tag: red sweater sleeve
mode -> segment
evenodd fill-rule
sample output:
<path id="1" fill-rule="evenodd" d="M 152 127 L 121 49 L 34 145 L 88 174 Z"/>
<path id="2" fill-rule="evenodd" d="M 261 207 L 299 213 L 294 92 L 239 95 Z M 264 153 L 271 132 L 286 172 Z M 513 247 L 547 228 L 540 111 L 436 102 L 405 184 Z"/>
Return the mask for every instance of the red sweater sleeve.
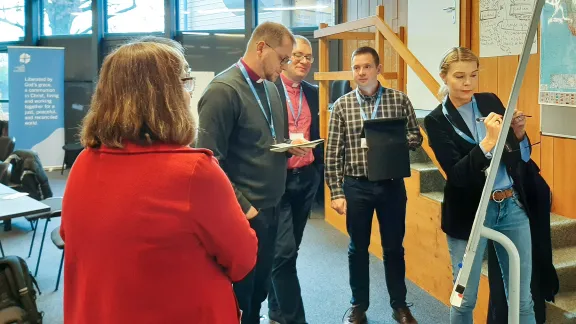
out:
<path id="1" fill-rule="evenodd" d="M 221 265 L 232 282 L 240 281 L 252 270 L 256 262 L 257 252 L 257 238 L 255 233 L 251 228 L 248 221 L 237 200 L 232 185 L 215 158 L 206 156 L 199 159 L 196 164 L 191 180 L 190 191 L 191 211 L 196 215 L 195 220 L 198 229 L 197 233 L 201 242 L 209 254 L 214 256 L 217 263 Z"/>

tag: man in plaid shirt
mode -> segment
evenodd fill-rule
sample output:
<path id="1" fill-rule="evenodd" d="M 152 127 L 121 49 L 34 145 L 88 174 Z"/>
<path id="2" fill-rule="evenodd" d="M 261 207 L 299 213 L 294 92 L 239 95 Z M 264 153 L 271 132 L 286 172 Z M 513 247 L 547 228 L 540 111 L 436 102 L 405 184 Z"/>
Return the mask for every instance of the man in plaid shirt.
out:
<path id="1" fill-rule="evenodd" d="M 372 219 L 375 210 L 378 218 L 382 245 L 384 249 L 384 264 L 386 281 L 390 297 L 390 304 L 393 309 L 393 318 L 399 323 L 417 323 L 410 311 L 406 302 L 405 266 L 403 242 L 405 232 L 406 192 L 403 178 L 378 181 L 368 181 L 367 164 L 367 148 L 365 139 L 361 137 L 364 119 L 407 117 L 407 137 L 410 148 L 415 149 L 421 145 L 422 138 L 413 108 L 406 94 L 396 90 L 382 87 L 377 78 L 382 68 L 378 54 L 372 47 L 361 47 L 352 54 L 352 67 L 357 89 L 341 97 L 334 103 L 329 125 L 329 132 L 326 152 L 325 177 L 331 193 L 332 208 L 346 217 L 347 230 L 350 237 L 349 252 L 349 271 L 352 294 L 351 306 L 343 323 L 367 323 L 366 313 L 369 305 L 369 258 L 368 249 L 370 242 Z"/>

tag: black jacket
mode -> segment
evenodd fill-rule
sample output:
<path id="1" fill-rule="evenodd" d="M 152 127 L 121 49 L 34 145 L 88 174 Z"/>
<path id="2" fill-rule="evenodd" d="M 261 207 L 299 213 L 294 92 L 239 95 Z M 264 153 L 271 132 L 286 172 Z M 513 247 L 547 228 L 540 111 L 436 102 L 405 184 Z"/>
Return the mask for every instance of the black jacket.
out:
<path id="1" fill-rule="evenodd" d="M 38 200 L 42 200 L 53 196 L 49 183 L 48 177 L 36 152 L 29 150 L 16 150 L 8 157 L 7 161 L 12 165 L 12 169 L 10 181 L 20 186 L 16 187 L 17 191 L 27 192 L 31 198 Z"/>
<path id="2" fill-rule="evenodd" d="M 312 120 L 311 122 L 310 135 L 310 140 L 315 140 L 320 139 L 319 120 L 319 102 L 318 87 L 306 81 L 302 81 L 301 83 L 304 95 L 309 106 Z M 280 76 L 275 83 L 283 103 L 285 118 L 285 129 L 288 130 L 288 111 L 286 97 L 283 83 Z M 314 156 L 314 163 L 320 165 L 324 165 L 324 145 L 318 144 L 313 152 Z M 286 138 L 289 138 L 288 134 L 286 134 Z"/>
<path id="3" fill-rule="evenodd" d="M 453 127 L 442 112 L 442 104 L 425 117 L 424 122 L 430 145 L 434 152 L 437 159 L 447 176 L 447 180 L 444 190 L 444 201 L 442 205 L 442 230 L 451 237 L 467 240 L 470 234 L 485 182 L 485 170 L 490 164 L 490 159 L 486 158 L 480 146 L 469 143 L 455 132 Z M 506 147 L 502 156 L 502 160 L 514 182 L 514 188 L 519 195 L 522 203 L 526 201 L 523 189 L 523 175 L 526 164 L 521 158 L 519 142 L 515 137 L 513 131 L 509 130 Z M 504 115 L 505 109 L 499 98 L 493 93 L 479 93 L 475 95 L 478 108 L 482 116 L 486 116 L 491 112 Z M 447 99 L 446 106 L 449 116 L 456 127 L 473 138 L 471 132 L 459 113 L 451 102 Z"/>

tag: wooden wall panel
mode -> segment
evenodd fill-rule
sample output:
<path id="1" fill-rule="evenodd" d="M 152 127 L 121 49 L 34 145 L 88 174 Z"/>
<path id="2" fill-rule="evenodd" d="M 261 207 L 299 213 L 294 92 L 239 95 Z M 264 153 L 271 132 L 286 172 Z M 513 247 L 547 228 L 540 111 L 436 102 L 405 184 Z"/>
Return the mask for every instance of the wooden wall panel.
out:
<path id="1" fill-rule="evenodd" d="M 576 219 L 576 187 L 573 182 L 576 178 L 576 140 L 563 138 L 554 138 L 553 173 L 554 182 L 553 191 L 553 211 L 560 215 Z"/>
<path id="2" fill-rule="evenodd" d="M 518 65 L 518 56 L 507 56 L 505 57 L 498 57 L 497 71 L 498 79 L 498 89 L 497 93 L 500 99 L 504 104 L 506 106 L 509 99 L 516 72 Z"/>
<path id="3" fill-rule="evenodd" d="M 527 115 L 534 116 L 527 119 L 526 130 L 532 144 L 534 144 L 541 141 L 540 130 L 540 105 L 538 104 L 539 78 L 524 78 L 517 107 Z M 540 60 L 539 55 L 531 55 L 531 56 L 527 66 L 526 75 L 538 75 Z M 541 144 L 537 144 L 532 146 L 532 152 L 531 157 L 540 167 L 541 163 Z"/>
<path id="4" fill-rule="evenodd" d="M 479 77 L 479 81 L 478 92 L 487 92 L 498 93 L 498 58 L 480 58 Z"/>

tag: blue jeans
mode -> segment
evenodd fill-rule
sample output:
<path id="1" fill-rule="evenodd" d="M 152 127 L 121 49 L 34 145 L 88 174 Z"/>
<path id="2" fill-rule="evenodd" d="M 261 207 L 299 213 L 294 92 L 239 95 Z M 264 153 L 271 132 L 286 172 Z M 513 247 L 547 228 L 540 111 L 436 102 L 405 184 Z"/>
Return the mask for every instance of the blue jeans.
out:
<path id="1" fill-rule="evenodd" d="M 485 226 L 493 229 L 505 235 L 512 240 L 518 250 L 520 257 L 520 324 L 536 324 L 530 287 L 532 267 L 532 255 L 530 227 L 528 218 L 516 195 L 499 203 L 490 200 L 487 210 Z M 452 306 L 450 312 L 450 324 L 473 324 L 473 312 L 476 302 L 484 252 L 486 247 L 487 239 L 481 237 L 466 287 L 461 306 L 457 307 Z M 467 240 L 462 240 L 447 236 L 454 278 L 458 275 L 467 244 Z M 506 250 L 499 244 L 494 244 L 502 273 L 506 295 L 508 299 L 509 271 L 508 256 Z"/>

